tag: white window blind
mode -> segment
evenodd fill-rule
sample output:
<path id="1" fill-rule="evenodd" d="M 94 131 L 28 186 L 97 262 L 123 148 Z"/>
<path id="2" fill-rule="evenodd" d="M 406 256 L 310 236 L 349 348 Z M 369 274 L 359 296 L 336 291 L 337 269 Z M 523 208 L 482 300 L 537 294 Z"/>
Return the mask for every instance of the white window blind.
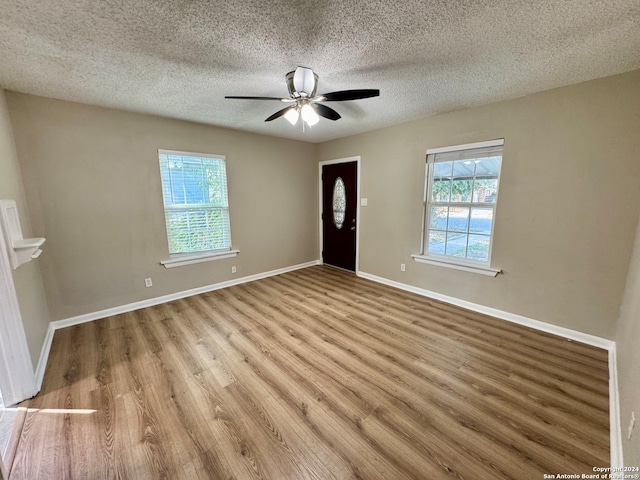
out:
<path id="1" fill-rule="evenodd" d="M 159 150 L 159 157 L 166 225 L 170 254 L 180 254 L 231 250 L 231 237 L 225 156 Z"/>
<path id="2" fill-rule="evenodd" d="M 491 256 L 493 233 L 503 149 L 503 141 L 499 140 L 493 145 L 451 147 L 438 150 L 434 153 L 427 152 L 427 169 L 423 255 L 452 260 L 459 263 L 481 264 L 489 265 Z"/>

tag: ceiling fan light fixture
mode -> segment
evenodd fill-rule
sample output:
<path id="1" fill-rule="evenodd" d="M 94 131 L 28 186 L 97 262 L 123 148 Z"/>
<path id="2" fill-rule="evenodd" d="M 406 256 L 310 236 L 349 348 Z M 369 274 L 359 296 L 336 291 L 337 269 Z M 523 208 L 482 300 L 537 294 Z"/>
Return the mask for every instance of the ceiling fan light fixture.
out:
<path id="1" fill-rule="evenodd" d="M 293 73 L 292 80 L 293 91 L 289 92 L 297 96 L 306 97 L 311 97 L 315 96 L 317 85 L 317 76 L 311 69 L 304 67 L 297 67 Z"/>
<path id="2" fill-rule="evenodd" d="M 290 98 L 247 96 L 224 96 L 228 99 L 261 100 L 275 100 L 291 104 L 279 110 L 267 118 L 264 122 L 270 122 L 283 116 L 293 125 L 296 125 L 301 116 L 303 133 L 306 125 L 310 127 L 318 123 L 321 117 L 334 121 L 341 119 L 339 112 L 319 102 L 330 102 L 356 100 L 379 96 L 381 92 L 377 89 L 354 89 L 331 92 L 317 95 L 318 76 L 309 68 L 299 66 L 294 71 L 288 72 L 285 77 Z"/>
<path id="3" fill-rule="evenodd" d="M 293 126 L 297 123 L 299 117 L 299 113 L 297 108 L 290 108 L 292 109 L 288 110 L 284 116 Z"/>
<path id="4" fill-rule="evenodd" d="M 313 126 L 318 123 L 319 117 L 312 107 L 308 104 L 304 104 L 301 109 L 301 114 L 303 121 L 309 125 L 309 126 Z"/>

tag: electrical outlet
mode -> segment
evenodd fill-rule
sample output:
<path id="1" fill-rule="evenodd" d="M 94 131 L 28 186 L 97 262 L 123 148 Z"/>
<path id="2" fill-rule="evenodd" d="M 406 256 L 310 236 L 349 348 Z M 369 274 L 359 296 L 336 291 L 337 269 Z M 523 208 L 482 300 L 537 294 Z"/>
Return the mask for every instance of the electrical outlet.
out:
<path id="1" fill-rule="evenodd" d="M 400 268 L 401 272 L 405 272 L 406 270 L 406 266 L 403 262 L 400 266 Z"/>
<path id="2" fill-rule="evenodd" d="M 232 266 L 231 269 L 231 273 L 236 273 L 237 271 L 236 266 Z"/>
<path id="3" fill-rule="evenodd" d="M 152 287 L 153 283 L 151 278 L 145 278 L 145 285 L 147 288 Z"/>
<path id="4" fill-rule="evenodd" d="M 635 425 L 635 414 L 633 410 L 631 413 L 631 417 L 628 429 L 627 438 L 628 439 L 630 439 L 632 435 L 633 430 Z"/>

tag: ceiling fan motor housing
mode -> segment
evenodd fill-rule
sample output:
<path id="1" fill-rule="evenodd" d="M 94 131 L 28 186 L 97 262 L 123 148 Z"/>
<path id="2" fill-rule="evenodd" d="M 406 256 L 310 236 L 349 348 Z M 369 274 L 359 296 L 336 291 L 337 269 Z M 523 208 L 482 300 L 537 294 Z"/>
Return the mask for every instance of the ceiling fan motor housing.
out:
<path id="1" fill-rule="evenodd" d="M 297 67 L 296 70 L 287 73 L 285 77 L 288 90 L 292 98 L 309 97 L 315 97 L 318 83 L 318 75 L 314 73 L 311 69 L 304 67 Z"/>

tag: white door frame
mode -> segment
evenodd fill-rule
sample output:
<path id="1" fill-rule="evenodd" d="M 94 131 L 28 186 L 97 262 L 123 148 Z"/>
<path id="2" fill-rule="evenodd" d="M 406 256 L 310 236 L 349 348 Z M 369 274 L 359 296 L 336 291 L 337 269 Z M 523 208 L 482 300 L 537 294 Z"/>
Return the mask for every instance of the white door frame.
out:
<path id="1" fill-rule="evenodd" d="M 359 232 L 360 228 L 360 196 L 361 182 L 360 175 L 361 171 L 360 167 L 361 157 L 358 156 L 344 158 L 319 162 L 319 174 L 318 178 L 319 184 L 319 205 L 318 203 L 319 212 L 318 216 L 319 222 L 319 260 L 320 264 L 323 264 L 322 252 L 323 250 L 323 231 L 322 210 L 323 206 L 322 189 L 322 167 L 326 165 L 345 163 L 356 162 L 357 173 L 356 176 L 357 187 L 356 196 L 356 226 L 355 267 L 355 273 L 359 273 L 359 240 L 360 236 Z"/>
<path id="2" fill-rule="evenodd" d="M 33 396 L 37 393 L 36 379 L 28 348 L 17 297 L 10 263 L 7 252 L 5 239 L 0 224 L 0 388 L 5 406 L 10 406 Z"/>

